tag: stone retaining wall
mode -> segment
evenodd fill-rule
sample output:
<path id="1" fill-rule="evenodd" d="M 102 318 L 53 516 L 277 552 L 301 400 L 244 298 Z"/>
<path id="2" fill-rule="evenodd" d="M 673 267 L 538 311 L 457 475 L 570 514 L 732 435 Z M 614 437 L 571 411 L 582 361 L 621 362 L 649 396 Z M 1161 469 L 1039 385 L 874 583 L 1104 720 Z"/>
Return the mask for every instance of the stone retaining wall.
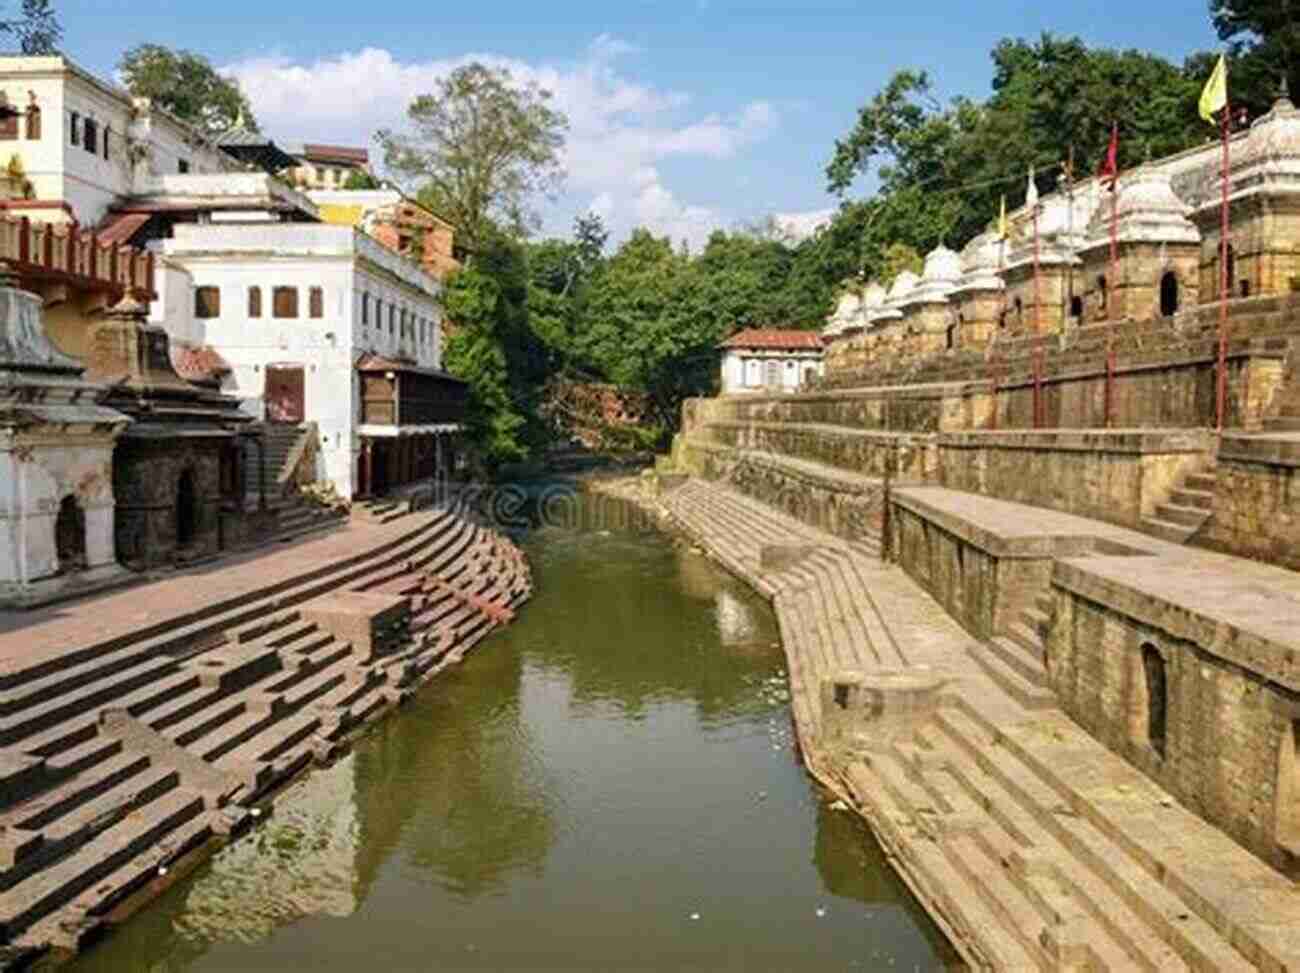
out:
<path id="1" fill-rule="evenodd" d="M 1291 648 L 1243 631 L 1205 605 L 1205 614 L 1114 583 L 1087 570 L 1086 563 L 1057 563 L 1053 576 L 1053 614 L 1045 645 L 1049 678 L 1064 710 L 1090 733 L 1170 791 L 1178 800 L 1284 873 L 1300 877 L 1300 766 L 1296 760 L 1294 736 L 1300 726 L 1300 696 L 1295 689 L 1295 676 L 1266 661 L 1293 655 Z"/>
<path id="2" fill-rule="evenodd" d="M 1225 436 L 1219 449 L 1215 500 L 1212 515 L 1193 540 L 1195 544 L 1300 570 L 1300 432 L 1262 439 L 1239 436 Z"/>
<path id="3" fill-rule="evenodd" d="M 1185 474 L 1201 465 L 1213 446 L 1213 437 L 1206 430 L 1153 431 L 1135 430 L 1064 430 L 1020 430 L 949 433 L 937 437 L 935 467 L 939 484 L 950 488 L 1025 503 L 1136 528 L 1165 499 Z"/>
<path id="4" fill-rule="evenodd" d="M 916 482 L 933 482 L 936 478 L 934 444 L 934 436 L 897 433 L 798 423 L 715 421 L 704 425 L 697 434 L 697 438 L 720 445 L 749 450 L 759 450 L 823 464 L 870 477 L 882 478 L 887 474 Z"/>

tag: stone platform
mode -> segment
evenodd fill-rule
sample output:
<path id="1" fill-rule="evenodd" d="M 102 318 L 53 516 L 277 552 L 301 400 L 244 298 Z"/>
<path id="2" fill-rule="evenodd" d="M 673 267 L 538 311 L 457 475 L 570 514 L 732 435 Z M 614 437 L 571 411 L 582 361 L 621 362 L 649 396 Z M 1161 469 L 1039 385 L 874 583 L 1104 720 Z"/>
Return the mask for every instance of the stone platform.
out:
<path id="1" fill-rule="evenodd" d="M 383 525 L 353 523 L 343 530 L 275 552 L 169 577 L 152 585 L 35 613 L 4 616 L 0 645 L 0 970 L 52 947 L 76 949 L 128 899 L 157 894 L 169 867 L 252 825 L 260 802 L 314 762 L 333 759 L 362 726 L 403 701 L 507 620 L 531 593 L 530 572 L 518 548 L 453 509 L 408 514 Z"/>
<path id="2" fill-rule="evenodd" d="M 666 513 L 736 573 L 773 598 L 788 658 L 794 715 L 809 770 L 865 816 L 898 869 L 972 966 L 991 969 L 1228 970 L 1300 968 L 1300 896 L 1293 881 L 1194 812 L 1194 800 L 1160 785 L 1149 767 L 1139 767 L 1088 733 L 1062 710 L 1055 691 L 1073 671 L 1074 685 L 1097 687 L 1136 715 L 1131 660 L 1129 619 L 1110 618 L 1108 633 L 1094 648 L 1071 637 L 1078 609 L 1066 578 L 1072 570 L 1100 578 L 1114 571 L 1115 591 L 1140 589 L 1164 606 L 1161 621 L 1170 630 L 1194 609 L 1211 610 L 1214 599 L 1251 592 L 1271 606 L 1261 624 L 1284 609 L 1297 587 L 1274 569 L 1244 565 L 1237 579 L 1197 593 L 1196 572 L 1223 573 L 1221 558 L 1110 525 L 1031 508 L 934 488 L 921 488 L 912 505 L 966 524 L 967 535 L 1000 552 L 990 569 L 994 575 L 1019 554 L 1049 566 L 1044 586 L 1024 588 L 1020 611 L 995 621 L 991 638 L 973 638 L 903 569 L 881 564 L 873 539 L 847 543 L 718 484 L 692 480 L 663 496 Z M 862 696 L 881 699 L 908 673 L 906 705 L 867 707 L 854 739 L 823 718 L 823 707 Z M 1262 688 L 1217 685 L 1196 690 L 1230 716 L 1229 698 L 1263 699 Z M 1178 764 L 1177 729 L 1211 711 L 1175 713 L 1177 690 L 1171 698 L 1164 762 Z M 1251 782 L 1216 766 L 1214 778 L 1245 789 Z M 1190 780 L 1207 769 L 1180 764 L 1171 778 Z M 1094 651 L 1094 661 L 1071 667 L 1069 652 Z M 1188 652 L 1188 670 L 1199 669 L 1205 656 Z M 928 710 L 924 695 L 937 685 L 938 699 Z M 1128 666 L 1105 666 L 1111 650 Z M 890 720 L 902 709 L 904 733 Z M 822 696 L 826 683 L 846 687 Z"/>

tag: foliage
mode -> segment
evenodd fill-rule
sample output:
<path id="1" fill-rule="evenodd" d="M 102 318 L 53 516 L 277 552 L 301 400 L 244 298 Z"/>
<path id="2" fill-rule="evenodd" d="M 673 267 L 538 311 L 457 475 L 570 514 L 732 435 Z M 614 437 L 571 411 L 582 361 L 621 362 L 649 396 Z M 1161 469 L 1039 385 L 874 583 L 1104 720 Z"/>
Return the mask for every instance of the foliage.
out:
<path id="1" fill-rule="evenodd" d="M 47 55 L 57 53 L 57 46 L 63 35 L 62 27 L 53 10 L 50 0 L 22 0 L 19 17 L 0 20 L 0 32 L 16 39 L 21 53 L 27 55 Z"/>
<path id="2" fill-rule="evenodd" d="M 362 169 L 354 169 L 347 176 L 342 186 L 343 190 L 372 190 L 380 188 L 380 183 L 373 175 Z"/>
<path id="3" fill-rule="evenodd" d="M 1232 58 L 1230 66 L 1230 96 L 1233 104 L 1245 106 L 1252 118 L 1270 109 L 1276 96 L 1280 81 L 1285 71 L 1292 95 L 1300 95 L 1300 0 L 1210 0 L 1209 7 L 1213 24 L 1221 40 L 1228 42 Z M 1208 66 L 1203 73 L 1208 76 Z"/>
<path id="4" fill-rule="evenodd" d="M 564 178 L 561 157 L 568 120 L 550 105 L 551 93 L 534 83 L 517 84 L 506 69 L 495 69 L 476 62 L 461 67 L 437 82 L 435 92 L 416 97 L 407 110 L 412 133 L 378 132 L 389 171 L 417 188 L 420 202 L 451 221 L 466 249 L 474 253 L 495 224 L 521 237 L 540 223 L 531 206 L 534 196 L 554 193 Z"/>
<path id="5" fill-rule="evenodd" d="M 159 44 L 145 43 L 128 50 L 121 58 L 118 69 L 128 90 L 134 95 L 148 98 L 156 105 L 209 135 L 218 135 L 240 124 L 252 132 L 259 130 L 248 99 L 234 79 L 222 76 L 203 55 L 185 50 L 172 50 Z"/>

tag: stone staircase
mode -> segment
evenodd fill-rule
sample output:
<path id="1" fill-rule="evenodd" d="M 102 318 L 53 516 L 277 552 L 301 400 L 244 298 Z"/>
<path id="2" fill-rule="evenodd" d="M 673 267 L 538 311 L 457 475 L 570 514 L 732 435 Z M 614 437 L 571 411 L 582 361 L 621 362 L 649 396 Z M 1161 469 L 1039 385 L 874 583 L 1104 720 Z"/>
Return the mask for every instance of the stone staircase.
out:
<path id="1" fill-rule="evenodd" d="M 1189 541 L 1213 514 L 1216 483 L 1216 467 L 1212 462 L 1200 470 L 1186 475 L 1178 486 L 1172 490 L 1168 501 L 1157 505 L 1154 516 L 1143 518 L 1142 529 L 1147 533 L 1173 543 L 1183 544 Z"/>
<path id="2" fill-rule="evenodd" d="M 802 755 L 813 775 L 861 811 L 902 876 L 974 968 L 1017 970 L 1276 970 L 1300 968 L 1300 899 L 1290 881 L 1173 800 L 1165 791 L 1087 734 L 1056 707 L 1044 668 L 1043 637 L 1051 621 L 1052 592 L 1040 592 L 1007 633 L 979 646 L 907 576 L 870 555 L 718 484 L 691 479 L 663 498 L 673 520 L 730 568 L 773 598 L 781 628 Z M 822 739 L 820 691 L 828 672 L 845 670 L 892 672 L 921 668 L 948 679 L 936 710 L 905 731 L 845 751 Z M 762 554 L 769 544 L 804 550 L 803 557 L 765 571 Z"/>
<path id="3" fill-rule="evenodd" d="M 248 828 L 258 813 L 252 806 L 315 761 L 332 759 L 361 725 L 408 698 L 423 683 L 509 620 L 531 593 L 531 575 L 522 554 L 506 540 L 452 511 L 415 513 L 393 542 L 306 571 L 288 583 L 219 604 L 169 629 L 111 640 L 0 674 L 0 969 L 52 946 L 76 949 L 119 902 L 209 840 Z M 313 619 L 313 600 L 336 591 L 410 595 L 410 615 L 383 649 L 353 644 Z"/>
<path id="4" fill-rule="evenodd" d="M 261 427 L 265 454 L 264 460 L 266 481 L 265 491 L 268 503 L 286 494 L 286 483 L 292 479 L 293 467 L 301 456 L 308 438 L 318 434 L 314 423 L 296 424 L 263 423 Z M 250 509 L 256 509 L 261 494 L 257 449 L 250 446 L 245 449 L 245 493 Z"/>

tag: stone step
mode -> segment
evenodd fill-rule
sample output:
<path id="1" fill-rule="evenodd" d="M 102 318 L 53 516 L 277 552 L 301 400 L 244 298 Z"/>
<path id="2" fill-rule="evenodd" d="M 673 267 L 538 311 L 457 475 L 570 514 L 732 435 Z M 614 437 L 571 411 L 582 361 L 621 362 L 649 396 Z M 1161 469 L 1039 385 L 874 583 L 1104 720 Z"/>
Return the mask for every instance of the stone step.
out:
<path id="1" fill-rule="evenodd" d="M 0 872 L 0 890 L 11 888 L 32 873 L 73 852 L 96 836 L 179 786 L 180 780 L 178 772 L 171 768 L 149 766 L 147 759 L 146 766 L 138 772 L 120 780 L 107 790 L 76 807 L 70 809 L 30 834 L 37 842 L 28 846 L 30 853 L 21 855 L 10 869 Z"/>
<path id="2" fill-rule="evenodd" d="M 1040 613 L 1045 617 L 1050 618 L 1054 610 L 1055 602 L 1055 597 L 1050 589 L 1035 594 L 1035 606 Z"/>
<path id="3" fill-rule="evenodd" d="M 210 758 L 217 768 L 243 781 L 250 791 L 240 799 L 246 802 L 295 772 L 311 759 L 312 748 L 300 746 L 310 739 L 321 726 L 321 719 L 315 712 L 295 716 L 269 727 L 243 741 L 239 745 Z"/>
<path id="4" fill-rule="evenodd" d="M 77 716 L 174 673 L 178 666 L 177 660 L 164 656 L 146 655 L 143 659 L 108 676 L 61 694 L 56 698 L 14 713 L 0 721 L 0 745 L 13 744 L 41 730 L 47 729 L 70 717 Z"/>
<path id="5" fill-rule="evenodd" d="M 121 748 L 121 742 L 114 737 L 95 735 L 58 752 L 49 754 L 46 760 L 46 767 L 51 776 L 56 778 L 74 775 L 94 766 L 118 753 Z"/>
<path id="6" fill-rule="evenodd" d="M 112 740 L 116 750 L 107 754 L 96 764 L 10 809 L 0 816 L 0 835 L 14 830 L 37 831 L 62 815 L 81 806 L 126 780 L 140 773 L 149 766 L 149 759 L 144 754 L 122 750 L 120 742 Z M 11 865 L 12 861 L 0 861 L 0 865 Z"/>
<path id="7" fill-rule="evenodd" d="M 77 897 L 160 841 L 172 831 L 203 813 L 203 801 L 200 796 L 182 789 L 174 789 L 149 806 L 149 813 L 131 815 L 106 830 L 57 863 L 33 874 L 0 895 L 0 937 L 11 940 L 31 924 Z"/>
<path id="8" fill-rule="evenodd" d="M 1041 936 L 1044 924 L 1034 901 L 1019 884 L 985 852 L 983 844 L 970 831 L 962 831 L 942 838 L 942 846 L 949 860 L 966 881 L 966 887 L 979 897 L 1004 929 L 1008 930 L 1031 959 L 1034 968 L 1046 970 L 1053 968 L 1041 943 Z"/>
<path id="9" fill-rule="evenodd" d="M 1195 903 L 1182 900 L 1149 874 L 1121 848 L 1107 838 L 1089 822 L 1073 813 L 1060 814 L 1061 801 L 1054 791 L 1004 747 L 999 746 L 964 709 L 940 709 L 935 725 L 1020 807 L 1080 865 L 1089 869 L 1191 966 L 1203 969 L 1246 970 L 1252 966 L 1195 911 Z"/>
<path id="10" fill-rule="evenodd" d="M 1008 664 L 1001 653 L 991 649 L 986 643 L 971 642 L 968 647 L 968 653 L 985 673 L 1005 692 L 1028 710 L 1052 709 L 1058 707 L 1054 692 L 1040 682 L 1025 676 L 1016 666 Z"/>
<path id="11" fill-rule="evenodd" d="M 1183 481 L 1183 487 L 1188 490 L 1213 496 L 1217 486 L 1217 475 L 1213 472 L 1201 472 L 1187 475 Z"/>
<path id="12" fill-rule="evenodd" d="M 1048 683 L 1042 650 L 1034 651 L 1027 648 L 1022 644 L 1004 636 L 996 636 L 983 643 L 989 652 L 998 656 L 1004 665 L 1015 670 L 1022 679 L 1034 685 L 1047 687 Z"/>
<path id="13" fill-rule="evenodd" d="M 161 731 L 176 744 L 188 748 L 207 735 L 241 717 L 247 708 L 246 703 L 239 697 L 230 698 L 225 692 L 220 692 L 214 702 L 182 720 L 171 724 Z"/>
<path id="14" fill-rule="evenodd" d="M 1020 619 L 1032 634 L 1036 634 L 1041 641 L 1050 629 L 1051 621 L 1051 613 L 1041 610 L 1036 604 L 1032 607 L 1023 609 L 1020 614 Z"/>
<path id="15" fill-rule="evenodd" d="M 134 645 L 110 652 L 20 683 L 0 694 L 0 717 L 8 716 L 76 689 L 157 658 L 159 654 L 149 646 Z"/>
<path id="16" fill-rule="evenodd" d="M 1194 529 L 1204 523 L 1208 515 L 1207 511 L 1201 508 L 1184 506 L 1174 503 L 1159 503 L 1156 508 L 1156 519 L 1170 523 L 1181 524 Z"/>
<path id="17" fill-rule="evenodd" d="M 1037 659 L 1042 666 L 1044 655 L 1043 640 L 1039 634 L 1022 621 L 1017 621 L 1010 626 L 1003 637 L 1020 647 L 1020 649 L 1032 659 Z"/>
<path id="18" fill-rule="evenodd" d="M 1194 532 L 1196 528 L 1152 517 L 1142 519 L 1142 531 L 1170 543 L 1185 544 Z"/>
<path id="19" fill-rule="evenodd" d="M 1170 502 L 1178 506 L 1200 510 L 1208 514 L 1214 510 L 1215 494 L 1211 492 L 1191 489 L 1186 487 L 1174 489 L 1170 495 Z"/>

